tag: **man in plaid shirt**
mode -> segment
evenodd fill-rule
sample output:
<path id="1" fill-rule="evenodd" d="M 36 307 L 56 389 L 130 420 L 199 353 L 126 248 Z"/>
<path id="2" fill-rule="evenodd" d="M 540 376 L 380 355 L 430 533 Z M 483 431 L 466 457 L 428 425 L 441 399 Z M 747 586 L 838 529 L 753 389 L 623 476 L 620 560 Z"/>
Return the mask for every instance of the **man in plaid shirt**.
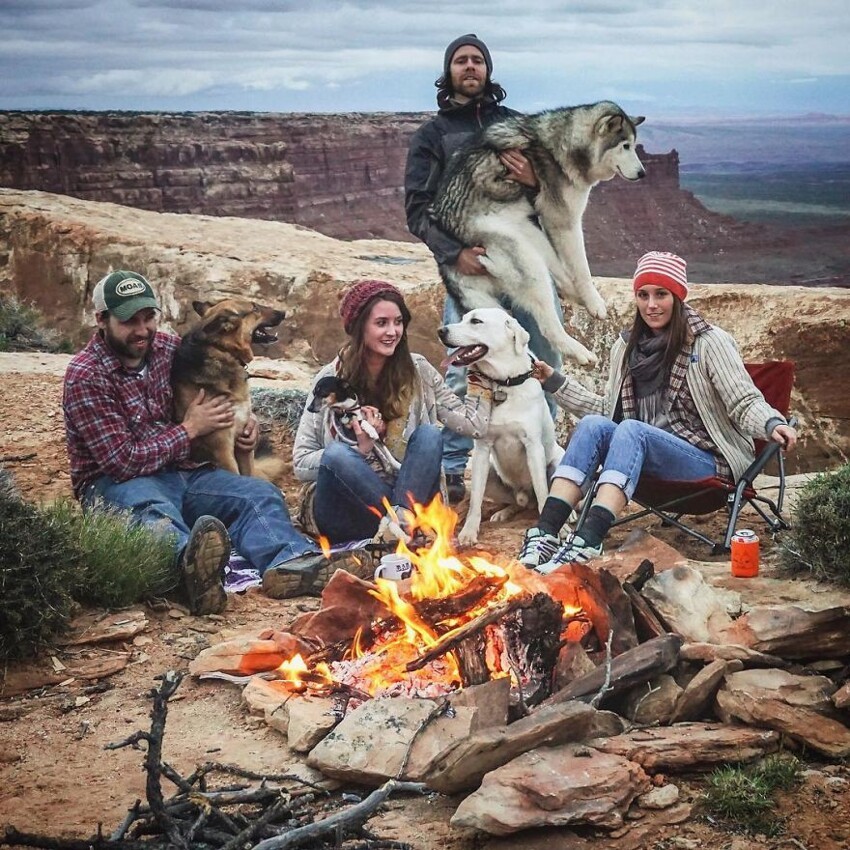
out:
<path id="1" fill-rule="evenodd" d="M 73 491 L 86 510 L 100 503 L 126 510 L 137 521 L 175 538 L 175 550 L 192 613 L 218 613 L 227 605 L 222 579 L 231 548 L 230 536 L 241 555 L 261 574 L 271 566 L 298 579 L 289 583 L 294 595 L 312 590 L 327 580 L 334 560 L 323 557 L 315 542 L 294 530 L 282 493 L 269 482 L 192 462 L 189 458 L 191 440 L 232 424 L 233 413 L 227 397 L 198 395 L 179 424 L 172 421 L 170 369 L 180 338 L 157 330 L 158 304 L 149 282 L 140 273 L 118 270 L 102 278 L 92 294 L 98 330 L 85 348 L 72 359 L 65 374 L 63 405 Z M 254 416 L 237 441 L 237 451 L 253 452 L 260 434 Z"/>

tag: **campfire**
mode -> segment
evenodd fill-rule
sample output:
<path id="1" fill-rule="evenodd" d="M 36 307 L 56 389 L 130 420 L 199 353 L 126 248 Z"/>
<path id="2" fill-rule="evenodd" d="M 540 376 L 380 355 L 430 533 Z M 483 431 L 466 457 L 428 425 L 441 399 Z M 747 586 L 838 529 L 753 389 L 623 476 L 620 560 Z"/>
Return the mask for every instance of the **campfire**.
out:
<path id="1" fill-rule="evenodd" d="M 298 653 L 282 662 L 273 672 L 278 681 L 295 692 L 322 695 L 345 692 L 357 703 L 363 699 L 399 696 L 435 698 L 469 686 L 508 676 L 518 700 L 532 705 L 548 695 L 561 638 L 583 636 L 590 630 L 580 608 L 555 601 L 541 586 L 537 578 L 515 562 L 497 563 L 481 554 L 462 558 L 452 546 L 458 516 L 437 497 L 429 506 L 414 505 L 414 539 L 432 539 L 431 545 L 418 547 L 399 541 L 395 554 L 407 557 L 414 568 L 410 578 L 400 581 L 378 578 L 366 592 L 377 603 L 375 616 L 349 639 L 308 654 Z"/>

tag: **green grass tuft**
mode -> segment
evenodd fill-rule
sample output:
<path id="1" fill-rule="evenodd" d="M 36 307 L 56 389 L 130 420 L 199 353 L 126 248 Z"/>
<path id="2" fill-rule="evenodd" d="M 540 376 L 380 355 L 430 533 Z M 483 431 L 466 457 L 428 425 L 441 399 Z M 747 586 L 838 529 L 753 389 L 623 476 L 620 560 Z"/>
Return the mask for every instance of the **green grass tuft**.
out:
<path id="1" fill-rule="evenodd" d="M 74 598 L 81 603 L 100 607 L 115 608 L 125 607 L 144 599 L 164 594 L 176 585 L 177 575 L 174 563 L 174 544 L 171 538 L 158 535 L 142 525 L 130 524 L 125 514 L 101 508 L 82 513 L 74 502 L 60 501 L 42 510 L 44 514 L 63 529 L 80 554 L 80 567 L 71 591 Z"/>
<path id="2" fill-rule="evenodd" d="M 306 403 L 307 395 L 304 391 L 295 389 L 254 388 L 251 392 L 251 402 L 253 411 L 261 421 L 272 421 L 282 423 L 287 431 L 293 435 L 296 431 Z"/>
<path id="3" fill-rule="evenodd" d="M 800 762 L 792 756 L 777 754 L 768 757 L 756 764 L 746 767 L 728 765 L 716 770 L 709 776 L 705 804 L 706 810 L 726 822 L 728 826 L 753 834 L 759 833 L 769 836 L 777 835 L 783 829 L 783 821 L 776 815 L 774 795 L 778 791 L 788 790 L 798 783 L 800 774 Z"/>

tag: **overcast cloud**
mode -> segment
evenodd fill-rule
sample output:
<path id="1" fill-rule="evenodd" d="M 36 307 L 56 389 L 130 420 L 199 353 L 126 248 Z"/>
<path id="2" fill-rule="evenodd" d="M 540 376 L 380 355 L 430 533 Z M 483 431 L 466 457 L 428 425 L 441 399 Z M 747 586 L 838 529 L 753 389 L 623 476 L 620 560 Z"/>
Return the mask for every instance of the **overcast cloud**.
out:
<path id="1" fill-rule="evenodd" d="M 629 110 L 658 117 L 815 113 L 850 114 L 850 3 L 843 0 L 610 0 L 448 3 L 423 0 L 296 2 L 285 0 L 0 0 L 0 109 L 247 110 L 274 111 L 418 111 L 432 109 L 444 46 L 458 34 L 474 30 L 490 46 L 495 62 L 494 77 L 508 90 L 510 106 L 527 111 L 611 98 Z"/>

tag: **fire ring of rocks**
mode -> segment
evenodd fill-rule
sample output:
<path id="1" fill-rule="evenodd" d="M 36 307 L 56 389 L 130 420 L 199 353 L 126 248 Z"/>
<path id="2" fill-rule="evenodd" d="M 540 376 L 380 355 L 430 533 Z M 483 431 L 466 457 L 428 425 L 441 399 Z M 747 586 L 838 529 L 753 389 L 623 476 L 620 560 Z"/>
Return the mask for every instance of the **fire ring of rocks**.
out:
<path id="1" fill-rule="evenodd" d="M 288 736 L 288 746 L 327 777 L 373 787 L 391 779 L 421 783 L 441 793 L 467 792 L 451 822 L 501 835 L 536 826 L 589 825 L 617 832 L 635 799 L 646 808 L 660 807 L 649 792 L 669 773 L 711 768 L 722 763 L 750 761 L 795 741 L 831 758 L 850 756 L 850 729 L 845 725 L 850 698 L 845 666 L 836 660 L 850 656 L 850 606 L 811 612 L 795 606 L 754 608 L 733 620 L 729 597 L 716 591 L 690 566 L 677 566 L 656 575 L 651 561 L 614 568 L 571 564 L 544 578 L 512 562 L 501 563 L 481 554 L 462 558 L 451 547 L 457 515 L 438 501 L 416 511 L 418 525 L 434 543 L 414 551 L 398 544 L 416 567 L 410 580 L 369 582 L 339 570 L 324 589 L 320 610 L 299 617 L 284 631 L 267 630 L 255 638 L 227 641 L 202 652 L 189 666 L 193 675 L 244 684 L 243 699 L 273 728 Z M 670 786 L 664 802 L 669 817 L 685 819 L 691 811 Z M 837 682 L 804 666 L 810 658 L 836 673 Z"/>

